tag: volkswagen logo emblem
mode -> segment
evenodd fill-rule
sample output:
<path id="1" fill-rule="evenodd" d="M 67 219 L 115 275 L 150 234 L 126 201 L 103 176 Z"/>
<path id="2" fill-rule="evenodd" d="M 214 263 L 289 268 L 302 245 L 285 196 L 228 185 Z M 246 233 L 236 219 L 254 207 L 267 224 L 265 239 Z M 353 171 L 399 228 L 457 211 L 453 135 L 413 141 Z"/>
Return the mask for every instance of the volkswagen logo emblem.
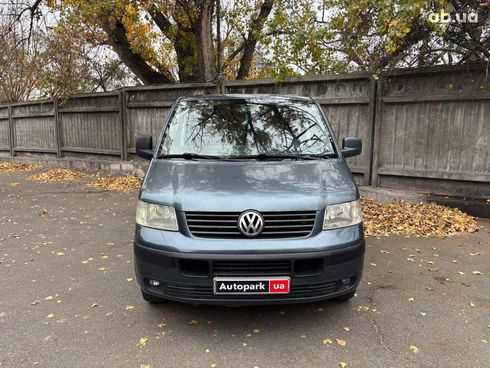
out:
<path id="1" fill-rule="evenodd" d="M 264 220 L 262 216 L 258 211 L 249 210 L 244 212 L 239 216 L 238 223 L 238 228 L 242 234 L 248 237 L 253 237 L 257 236 L 262 232 L 264 225 Z"/>

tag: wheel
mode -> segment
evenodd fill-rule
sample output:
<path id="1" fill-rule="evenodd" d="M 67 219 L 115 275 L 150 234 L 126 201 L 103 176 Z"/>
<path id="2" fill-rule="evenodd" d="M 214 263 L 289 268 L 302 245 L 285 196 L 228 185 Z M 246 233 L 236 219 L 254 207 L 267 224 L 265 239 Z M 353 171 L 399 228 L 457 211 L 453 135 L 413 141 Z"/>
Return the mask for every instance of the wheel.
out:
<path id="1" fill-rule="evenodd" d="M 165 302 L 165 299 L 158 297 L 141 290 L 142 294 L 144 300 L 150 303 L 160 303 Z"/>
<path id="2" fill-rule="evenodd" d="M 347 301 L 354 297 L 356 291 L 354 288 L 354 290 L 346 294 L 340 296 L 336 298 L 336 300 L 343 301 Z"/>

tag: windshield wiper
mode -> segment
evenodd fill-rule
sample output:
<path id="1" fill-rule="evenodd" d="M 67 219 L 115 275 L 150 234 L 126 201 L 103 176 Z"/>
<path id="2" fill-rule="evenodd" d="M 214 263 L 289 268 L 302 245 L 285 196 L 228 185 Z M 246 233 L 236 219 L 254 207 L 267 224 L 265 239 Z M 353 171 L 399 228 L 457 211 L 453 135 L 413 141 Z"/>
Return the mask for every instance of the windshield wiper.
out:
<path id="1" fill-rule="evenodd" d="M 186 160 L 200 159 L 215 160 L 219 160 L 224 158 L 220 156 L 204 155 L 199 154 L 195 153 L 191 153 L 185 152 L 187 153 L 175 154 L 161 154 L 157 156 L 157 159 L 167 159 L 178 158 L 182 158 Z"/>
<path id="2" fill-rule="evenodd" d="M 307 154 L 303 155 L 293 154 L 270 154 L 260 153 L 262 154 L 253 155 L 231 156 L 227 158 L 234 159 L 246 159 L 269 160 L 281 160 L 285 159 L 302 160 L 315 160 L 327 158 L 335 158 L 338 156 L 335 154 L 325 154 L 313 155 Z"/>

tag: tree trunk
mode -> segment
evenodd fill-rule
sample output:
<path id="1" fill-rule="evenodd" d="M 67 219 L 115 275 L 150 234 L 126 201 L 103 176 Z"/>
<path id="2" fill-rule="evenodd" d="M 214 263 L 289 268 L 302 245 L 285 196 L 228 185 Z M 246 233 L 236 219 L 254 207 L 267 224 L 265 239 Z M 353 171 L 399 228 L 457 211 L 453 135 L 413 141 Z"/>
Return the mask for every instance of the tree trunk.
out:
<path id="1" fill-rule="evenodd" d="M 250 71 L 251 66 L 257 43 L 257 36 L 262 30 L 266 20 L 271 12 L 274 2 L 274 0 L 264 0 L 262 5 L 258 16 L 253 20 L 246 40 L 242 57 L 240 61 L 240 66 L 237 75 L 237 79 L 243 79 L 247 77 Z"/>
<path id="2" fill-rule="evenodd" d="M 216 75 L 216 71 L 214 49 L 214 45 L 212 35 L 212 19 L 214 7 L 214 0 L 196 0 L 196 5 L 198 5 L 199 11 L 199 15 L 196 24 L 195 32 L 199 71 L 198 80 L 204 82 L 212 81 Z"/>
<path id="3" fill-rule="evenodd" d="M 132 51 L 126 35 L 126 31 L 122 23 L 118 21 L 113 25 L 111 23 L 107 18 L 100 18 L 99 21 L 101 26 L 107 35 L 109 43 L 117 54 L 122 62 L 145 84 L 157 84 L 173 82 L 172 78 L 168 77 L 163 74 L 156 71 L 150 66 L 146 62 L 141 56 Z"/>

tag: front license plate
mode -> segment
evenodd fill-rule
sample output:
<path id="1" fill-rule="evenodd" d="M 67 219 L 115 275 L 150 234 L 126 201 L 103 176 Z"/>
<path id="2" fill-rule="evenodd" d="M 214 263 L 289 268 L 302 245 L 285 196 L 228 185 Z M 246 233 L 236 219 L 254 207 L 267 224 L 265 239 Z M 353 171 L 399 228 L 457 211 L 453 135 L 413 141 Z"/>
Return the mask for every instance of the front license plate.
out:
<path id="1" fill-rule="evenodd" d="M 249 295 L 268 294 L 289 294 L 290 286 L 290 277 L 283 277 L 265 278 L 261 277 L 247 278 L 236 278 L 214 277 L 214 295 L 220 295 L 224 294 L 229 295 L 241 295 L 245 294 Z"/>

